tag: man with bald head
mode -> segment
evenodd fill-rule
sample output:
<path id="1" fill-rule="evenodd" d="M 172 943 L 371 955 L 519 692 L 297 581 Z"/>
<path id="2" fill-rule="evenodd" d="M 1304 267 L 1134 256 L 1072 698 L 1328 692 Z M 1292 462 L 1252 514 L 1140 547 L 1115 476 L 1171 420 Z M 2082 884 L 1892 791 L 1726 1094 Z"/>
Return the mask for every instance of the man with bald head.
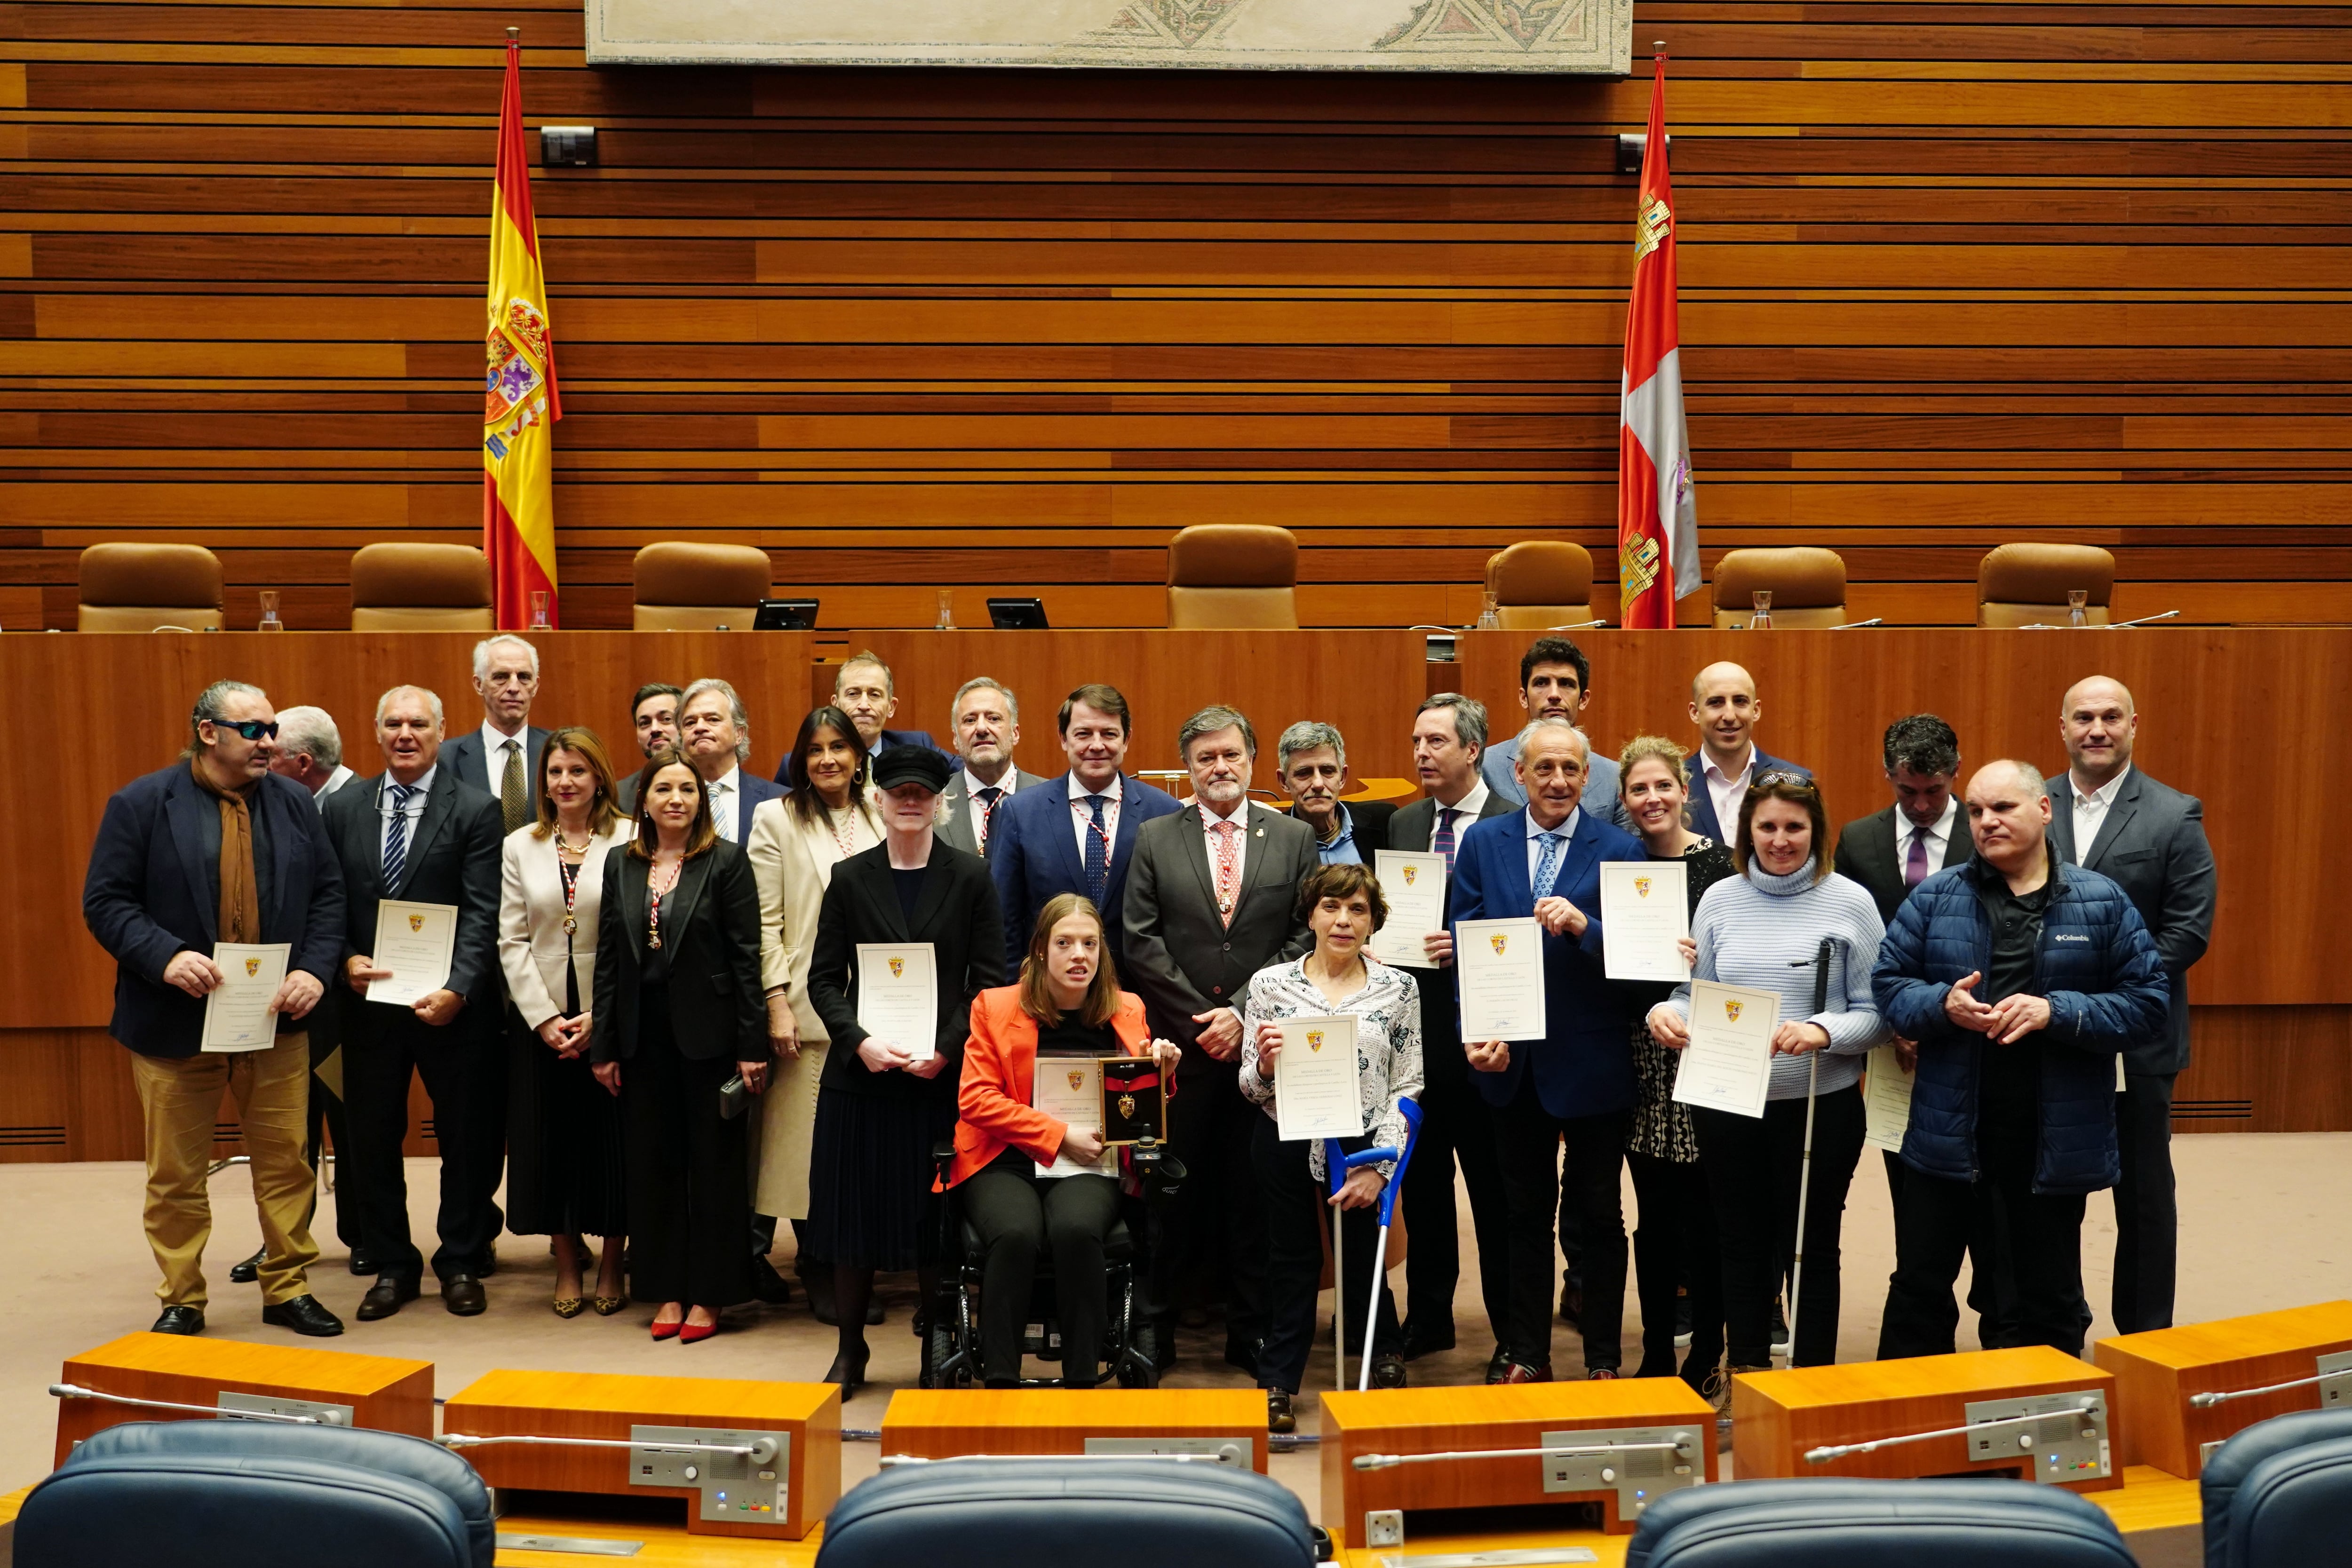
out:
<path id="1" fill-rule="evenodd" d="M 2174 1082 L 2191 1057 L 2186 973 L 2208 947 L 2216 898 L 2216 868 L 2197 799 L 2151 779 L 2133 764 L 2137 717 L 2130 691 L 2114 679 L 2095 675 L 2072 686 L 2061 705 L 2061 734 L 2070 760 L 2066 773 L 2052 782 L 2052 840 L 2059 858 L 2106 876 L 2121 886 L 2148 928 L 2167 973 L 2171 1008 L 2162 1027 L 2124 1050 L 2124 1088 L 2117 1105 L 2122 1173 L 2115 1193 L 2117 1230 L 2112 1303 L 2116 1330 L 2126 1333 L 2172 1326 L 2177 1256 L 2177 1209 L 2168 1142 Z"/>
<path id="2" fill-rule="evenodd" d="M 2080 1232 L 2087 1193 L 2114 1185 L 2118 1176 L 2114 1084 L 2116 1054 L 2163 1029 L 2168 990 L 2155 944 L 2124 889 L 2107 878 L 2063 860 L 2047 837 L 2053 810 L 2043 776 L 2029 763 L 2007 759 L 1978 770 L 1965 792 L 1975 858 L 1925 879 L 1900 907 L 1880 949 L 1872 985 L 1882 1014 L 1898 1036 L 1917 1041 L 1917 1073 L 1901 1157 L 1907 1169 L 1896 1215 L 1897 1260 L 1883 1319 L 1879 1359 L 1953 1352 L 1958 1311 L 1952 1293 L 1981 1196 L 2000 1205 L 2008 1225 L 2020 1321 L 2015 1344 L 2046 1344 L 2077 1356 L 2082 1349 Z"/>
<path id="3" fill-rule="evenodd" d="M 1691 829 L 1728 847 L 1732 842 L 1746 789 L 1757 779 L 1777 771 L 1810 780 L 1811 773 L 1801 764 L 1764 753 L 1754 742 L 1753 731 L 1762 713 L 1753 677 L 1741 666 L 1724 660 L 1704 668 L 1693 679 L 1689 713 L 1701 742 L 1685 763 L 1688 784 L 1687 815 Z"/>

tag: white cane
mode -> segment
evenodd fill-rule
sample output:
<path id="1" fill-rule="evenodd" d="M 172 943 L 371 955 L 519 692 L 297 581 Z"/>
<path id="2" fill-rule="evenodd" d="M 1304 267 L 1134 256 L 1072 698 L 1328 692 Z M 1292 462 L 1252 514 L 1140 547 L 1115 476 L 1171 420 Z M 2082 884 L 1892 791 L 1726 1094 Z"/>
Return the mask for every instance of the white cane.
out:
<path id="1" fill-rule="evenodd" d="M 1790 1293 L 1788 1364 L 1794 1366 L 1801 1296 L 1801 1280 L 1813 1145 L 1820 1051 L 1810 1052 L 1809 1082 Z M 1815 957 L 1814 1016 L 1820 1016 L 1826 1008 L 1829 962 L 1832 942 L 1826 937 L 1822 940 Z"/>

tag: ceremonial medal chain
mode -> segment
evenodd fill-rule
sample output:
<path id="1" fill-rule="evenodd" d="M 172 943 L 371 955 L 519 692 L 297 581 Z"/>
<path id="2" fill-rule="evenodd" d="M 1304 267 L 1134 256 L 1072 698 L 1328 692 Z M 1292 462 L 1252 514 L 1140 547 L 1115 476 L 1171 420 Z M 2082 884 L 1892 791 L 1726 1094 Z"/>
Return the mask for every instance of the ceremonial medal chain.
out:
<path id="1" fill-rule="evenodd" d="M 649 872 L 648 882 L 649 895 L 649 924 L 648 949 L 658 951 L 664 946 L 659 928 L 661 901 L 664 896 L 674 889 L 682 871 L 683 860 L 670 867 L 667 883 L 661 882 L 661 868 L 657 866 Z"/>

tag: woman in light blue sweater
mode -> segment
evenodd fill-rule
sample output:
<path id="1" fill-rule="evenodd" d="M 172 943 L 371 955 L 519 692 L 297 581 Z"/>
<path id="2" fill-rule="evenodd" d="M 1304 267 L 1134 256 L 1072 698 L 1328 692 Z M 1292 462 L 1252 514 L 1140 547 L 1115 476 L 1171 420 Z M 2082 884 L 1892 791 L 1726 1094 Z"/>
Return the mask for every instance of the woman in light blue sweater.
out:
<path id="1" fill-rule="evenodd" d="M 1781 999 L 1768 1104 L 1762 1119 L 1694 1106 L 1692 1119 L 1715 1207 L 1721 1247 L 1729 1368 L 1735 1373 L 1770 1366 L 1770 1314 L 1795 1255 L 1808 1089 L 1820 1054 L 1811 1171 L 1804 1232 L 1804 1270 L 1791 1365 L 1835 1362 L 1840 1303 L 1839 1235 L 1846 1194 L 1863 1146 L 1865 1120 L 1859 1083 L 1865 1052 L 1890 1037 L 1871 994 L 1871 975 L 1885 930 L 1870 894 L 1856 883 L 1829 871 L 1832 846 L 1818 789 L 1809 778 L 1769 773 L 1751 784 L 1742 804 L 1734 858 L 1741 874 L 1709 887 L 1693 919 L 1694 978 L 1771 991 Z M 1672 1049 L 1686 1045 L 1691 992 L 1686 984 L 1649 1015 L 1653 1037 Z M 1826 1002 L 1817 1011 L 1814 999 L 1822 945 L 1827 942 Z"/>

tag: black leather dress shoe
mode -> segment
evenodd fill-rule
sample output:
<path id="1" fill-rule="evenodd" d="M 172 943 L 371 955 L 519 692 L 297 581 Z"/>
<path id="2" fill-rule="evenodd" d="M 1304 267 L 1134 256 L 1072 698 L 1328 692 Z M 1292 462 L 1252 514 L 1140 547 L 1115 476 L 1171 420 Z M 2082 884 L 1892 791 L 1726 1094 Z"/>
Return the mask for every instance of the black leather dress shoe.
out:
<path id="1" fill-rule="evenodd" d="M 344 1324 L 312 1296 L 305 1293 L 279 1303 L 263 1306 L 262 1319 L 265 1323 L 289 1329 L 299 1334 L 314 1337 L 333 1337 L 344 1332 Z"/>
<path id="2" fill-rule="evenodd" d="M 1256 1375 L 1259 1352 L 1263 1347 L 1263 1341 L 1228 1336 L 1223 1358 L 1227 1364 L 1253 1376 Z"/>
<path id="3" fill-rule="evenodd" d="M 365 1277 L 380 1274 L 380 1270 L 373 1255 L 355 1247 L 350 1255 L 348 1268 L 351 1274 L 355 1277 Z"/>
<path id="4" fill-rule="evenodd" d="M 405 1302 L 415 1300 L 419 1294 L 419 1284 L 415 1280 L 383 1274 L 364 1295 L 355 1315 L 362 1321 L 375 1321 L 395 1315 Z"/>
<path id="5" fill-rule="evenodd" d="M 1408 1321 L 1402 1327 L 1401 1351 L 1402 1359 L 1409 1362 L 1425 1355 L 1455 1348 L 1456 1335 L 1451 1323 L 1439 1327 Z"/>
<path id="6" fill-rule="evenodd" d="M 1494 1349 L 1485 1371 L 1484 1381 L 1488 1386 L 1501 1384 L 1511 1363 L 1506 1348 L 1498 1342 Z"/>
<path id="7" fill-rule="evenodd" d="M 486 1279 L 495 1276 L 499 1271 L 499 1262 L 496 1253 L 494 1249 L 486 1252 L 474 1274 L 474 1279 Z"/>
<path id="8" fill-rule="evenodd" d="M 440 1289 L 445 1307 L 453 1315 L 467 1316 L 480 1315 L 487 1308 L 486 1293 L 478 1277 L 459 1270 L 441 1280 Z"/>
<path id="9" fill-rule="evenodd" d="M 257 1283 L 259 1267 L 266 1258 L 266 1245 L 254 1254 L 232 1266 L 227 1276 L 232 1283 L 247 1284 Z"/>
<path id="10" fill-rule="evenodd" d="M 751 1274 L 751 1286 L 754 1298 L 762 1303 L 781 1306 L 788 1303 L 792 1298 L 792 1291 L 789 1284 L 776 1270 L 766 1257 L 755 1256 L 752 1260 Z"/>
<path id="11" fill-rule="evenodd" d="M 164 1308 L 151 1328 L 152 1332 L 193 1336 L 203 1332 L 205 1323 L 204 1311 L 200 1308 L 173 1304 Z"/>

